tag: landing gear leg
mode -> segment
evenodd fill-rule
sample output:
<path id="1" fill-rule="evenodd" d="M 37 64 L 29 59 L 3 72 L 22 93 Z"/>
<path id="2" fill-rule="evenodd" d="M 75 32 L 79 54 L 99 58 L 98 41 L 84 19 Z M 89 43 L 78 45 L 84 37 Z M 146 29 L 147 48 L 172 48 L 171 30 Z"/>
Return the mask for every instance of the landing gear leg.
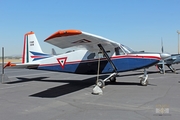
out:
<path id="1" fill-rule="evenodd" d="M 148 77 L 146 69 L 144 67 L 144 74 L 140 76 L 139 75 L 140 83 L 142 86 L 147 86 L 148 84 Z"/>
<path id="2" fill-rule="evenodd" d="M 162 66 L 163 65 L 158 65 L 157 68 L 159 69 L 160 73 L 160 74 L 164 74 L 164 72 Z"/>
<path id="3" fill-rule="evenodd" d="M 176 73 L 176 69 L 171 66 L 173 65 L 167 65 L 170 70 L 175 73 Z"/>

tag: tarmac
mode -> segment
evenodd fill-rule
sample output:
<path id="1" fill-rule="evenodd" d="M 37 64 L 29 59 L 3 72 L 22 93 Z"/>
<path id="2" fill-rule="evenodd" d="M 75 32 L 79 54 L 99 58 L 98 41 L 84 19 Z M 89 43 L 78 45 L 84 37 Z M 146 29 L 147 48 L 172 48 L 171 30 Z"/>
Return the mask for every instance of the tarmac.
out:
<path id="1" fill-rule="evenodd" d="M 179 120 L 180 116 L 180 75 L 178 72 L 180 72 L 180 65 L 173 65 L 177 69 L 177 74 L 167 71 L 164 75 L 159 73 L 157 69 L 154 66 L 148 69 L 149 81 L 149 86 L 141 86 L 139 82 L 138 76 L 141 75 L 143 70 L 134 71 L 119 73 L 116 83 L 107 82 L 105 88 L 103 88 L 103 95 L 93 95 L 92 92 L 96 79 L 96 75 L 79 75 L 75 74 L 54 72 L 23 69 L 5 69 L 5 75 L 8 75 L 9 80 L 0 85 L 0 120 Z M 108 75 L 101 75 L 102 79 Z"/>

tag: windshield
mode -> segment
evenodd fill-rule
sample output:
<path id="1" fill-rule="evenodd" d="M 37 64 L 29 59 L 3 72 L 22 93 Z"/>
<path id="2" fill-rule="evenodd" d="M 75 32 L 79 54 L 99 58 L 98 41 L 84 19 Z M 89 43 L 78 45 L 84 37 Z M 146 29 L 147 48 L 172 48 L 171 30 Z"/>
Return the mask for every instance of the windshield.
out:
<path id="1" fill-rule="evenodd" d="M 130 48 L 126 46 L 121 44 L 123 49 L 126 53 L 131 53 L 135 51 Z"/>

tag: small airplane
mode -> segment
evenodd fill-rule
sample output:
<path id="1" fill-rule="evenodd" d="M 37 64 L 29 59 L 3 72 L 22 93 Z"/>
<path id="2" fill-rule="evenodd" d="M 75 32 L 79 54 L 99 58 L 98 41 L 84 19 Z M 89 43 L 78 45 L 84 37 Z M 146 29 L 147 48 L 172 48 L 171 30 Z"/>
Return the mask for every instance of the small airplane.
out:
<path id="1" fill-rule="evenodd" d="M 140 69 L 144 69 L 144 74 L 140 76 L 140 84 L 147 87 L 148 81 L 148 77 L 146 69 L 147 68 L 156 64 L 162 59 L 164 59 L 170 56 L 169 54 L 160 53 L 144 52 L 134 52 L 133 50 L 126 46 L 103 37 L 92 34 L 78 30 L 59 30 L 50 36 L 46 39 L 44 41 L 62 49 L 67 48 L 77 48 L 75 50 L 58 55 L 54 55 L 43 53 L 43 52 L 33 31 L 29 32 L 24 35 L 24 43 L 22 59 L 22 63 L 18 64 L 13 64 L 9 61 L 3 68 L 9 67 L 22 68 L 32 69 L 45 70 L 63 72 L 79 74 L 95 74 L 100 75 L 98 74 L 112 73 L 108 77 L 103 80 L 97 78 L 96 85 L 102 88 L 105 86 L 106 81 L 116 82 L 116 78 L 119 72 L 131 71 Z"/>
<path id="2" fill-rule="evenodd" d="M 165 73 L 165 66 L 164 68 L 165 64 L 172 72 L 176 73 L 176 69 L 172 67 L 174 66 L 171 65 L 175 64 L 179 64 L 180 62 L 180 54 L 171 54 L 171 56 L 167 58 L 160 60 L 160 62 L 156 65 L 162 75 L 163 74 Z M 161 39 L 161 44 L 162 48 L 161 46 L 161 52 L 164 53 L 163 42 Z"/>
<path id="3" fill-rule="evenodd" d="M 173 73 L 176 73 L 176 69 L 171 65 L 175 64 L 179 64 L 180 62 L 180 54 L 172 54 L 172 55 L 164 60 L 165 61 L 161 60 L 157 65 L 157 69 L 158 68 L 161 74 L 165 73 L 164 70 L 165 72 L 165 67 L 164 69 L 163 64 L 167 66 Z"/>

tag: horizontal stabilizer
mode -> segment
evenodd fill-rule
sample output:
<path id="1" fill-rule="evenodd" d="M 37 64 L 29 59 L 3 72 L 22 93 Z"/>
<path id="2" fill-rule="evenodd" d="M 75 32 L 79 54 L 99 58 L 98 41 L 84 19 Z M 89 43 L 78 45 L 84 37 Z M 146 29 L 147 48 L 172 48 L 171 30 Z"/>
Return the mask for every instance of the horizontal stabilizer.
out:
<path id="1" fill-rule="evenodd" d="M 14 64 L 10 62 L 9 62 L 3 67 L 6 68 L 16 68 L 14 69 L 19 68 L 23 69 L 21 68 L 30 69 L 38 69 L 36 68 L 40 65 L 38 64 L 27 63 L 25 64 Z"/>

